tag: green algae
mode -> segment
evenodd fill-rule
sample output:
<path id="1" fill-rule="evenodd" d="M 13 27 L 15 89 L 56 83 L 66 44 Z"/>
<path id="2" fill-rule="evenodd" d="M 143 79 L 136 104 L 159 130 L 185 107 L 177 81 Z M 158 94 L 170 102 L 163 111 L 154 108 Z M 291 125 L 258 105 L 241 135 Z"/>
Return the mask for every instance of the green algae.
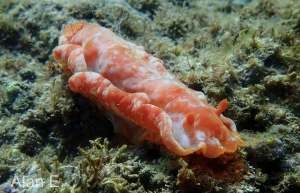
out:
<path id="1" fill-rule="evenodd" d="M 3 191 L 16 175 L 28 175 L 34 178 L 49 179 L 49 174 L 59 174 L 60 186 L 56 191 L 61 192 L 90 192 L 94 191 L 127 192 L 190 192 L 194 191 L 223 192 L 294 192 L 300 188 L 299 177 L 299 130 L 300 95 L 299 82 L 300 63 L 299 50 L 299 1 L 260 0 L 246 1 L 169 1 L 165 0 L 153 1 L 97 1 L 55 2 L 46 0 L 42 1 L 20 1 L 12 0 L 0 2 L 0 76 L 0 153 L 0 191 Z M 100 24 L 111 29 L 124 38 L 144 47 L 150 53 L 163 60 L 166 68 L 178 78 L 195 90 L 204 91 L 210 103 L 215 105 L 224 98 L 229 99 L 229 107 L 225 114 L 236 122 L 239 130 L 247 144 L 246 149 L 241 149 L 234 155 L 229 154 L 213 160 L 207 160 L 200 156 L 192 155 L 185 157 L 185 161 L 163 148 L 147 143 L 143 145 L 133 145 L 124 140 L 113 134 L 111 125 L 100 110 L 90 101 L 70 92 L 67 86 L 67 79 L 53 59 L 51 52 L 57 44 L 61 25 L 74 20 L 83 20 Z M 46 186 L 27 188 L 27 192 L 50 192 L 54 190 Z M 103 142 L 99 140 L 88 142 L 99 137 L 109 139 Z M 108 141 L 118 144 L 108 148 Z M 16 187 L 14 189 L 25 190 L 26 188 Z M 106 168 L 102 172 L 98 168 Z"/>

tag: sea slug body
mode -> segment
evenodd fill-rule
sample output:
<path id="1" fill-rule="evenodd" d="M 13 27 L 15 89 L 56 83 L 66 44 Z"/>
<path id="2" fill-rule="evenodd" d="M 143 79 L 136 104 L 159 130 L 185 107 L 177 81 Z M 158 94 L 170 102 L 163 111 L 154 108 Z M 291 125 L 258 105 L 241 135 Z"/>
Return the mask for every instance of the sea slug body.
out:
<path id="1" fill-rule="evenodd" d="M 122 134 L 133 141 L 146 140 L 163 145 L 173 152 L 180 155 L 187 155 L 194 152 L 200 153 L 209 158 L 214 158 L 226 152 L 235 152 L 238 146 L 244 146 L 245 144 L 237 133 L 235 123 L 221 114 L 227 107 L 228 103 L 225 99 L 215 108 L 208 104 L 203 93 L 191 90 L 172 75 L 165 68 L 161 60 L 145 52 L 143 48 L 127 41 L 115 35 L 110 29 L 80 21 L 63 26 L 62 35 L 59 40 L 59 45 L 53 51 L 55 59 L 60 63 L 63 70 L 70 77 L 69 86 L 72 91 L 90 98 L 100 105 L 106 108 L 106 113 L 115 126 L 115 132 Z"/>

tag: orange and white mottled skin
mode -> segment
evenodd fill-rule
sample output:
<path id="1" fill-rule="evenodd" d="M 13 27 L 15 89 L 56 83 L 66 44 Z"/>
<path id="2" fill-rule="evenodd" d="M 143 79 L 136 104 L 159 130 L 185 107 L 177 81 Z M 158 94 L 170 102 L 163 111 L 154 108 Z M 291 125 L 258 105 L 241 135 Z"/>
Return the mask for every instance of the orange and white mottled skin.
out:
<path id="1" fill-rule="evenodd" d="M 225 117 L 221 114 L 227 107 L 228 103 L 225 99 L 215 108 L 208 104 L 203 93 L 191 90 L 164 69 L 162 61 L 152 55 L 145 52 L 143 48 L 127 41 L 117 36 L 110 30 L 101 26 L 82 22 L 77 22 L 63 26 L 62 35 L 59 40 L 59 45 L 53 51 L 55 58 L 61 65 L 66 74 L 70 76 L 69 83 L 70 89 L 92 99 L 108 109 L 107 113 L 115 126 L 115 131 L 124 135 L 134 141 L 139 140 L 147 140 L 164 145 L 173 152 L 180 155 L 187 155 L 194 152 L 200 153 L 209 158 L 214 158 L 226 152 L 235 152 L 238 146 L 244 146 L 245 144 L 237 133 L 235 123 L 230 119 Z M 134 122 L 129 124 L 128 120 Z M 124 117 L 126 120 L 119 119 Z"/>

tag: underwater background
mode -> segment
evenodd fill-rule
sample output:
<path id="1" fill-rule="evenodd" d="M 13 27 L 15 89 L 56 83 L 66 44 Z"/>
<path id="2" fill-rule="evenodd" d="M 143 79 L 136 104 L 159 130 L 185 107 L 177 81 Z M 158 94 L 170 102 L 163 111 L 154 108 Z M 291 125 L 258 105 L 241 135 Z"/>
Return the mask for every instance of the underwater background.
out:
<path id="1" fill-rule="evenodd" d="M 62 0 L 0 0 L 0 189 L 0 193 L 24 192 L 28 193 L 41 192 L 79 193 L 90 192 L 167 192 L 239 192 L 300 192 L 300 80 L 300 0 L 148 0 L 78 0 L 74 1 Z M 94 103 L 80 95 L 71 92 L 68 87 L 68 78 L 62 71 L 53 56 L 52 51 L 57 44 L 63 24 L 83 20 L 109 28 L 122 38 L 144 47 L 146 51 L 163 60 L 168 71 L 173 74 L 192 89 L 204 92 L 209 103 L 215 106 L 224 98 L 228 99 L 230 105 L 224 114 L 235 122 L 239 133 L 247 145 L 234 153 L 227 153 L 214 159 L 210 159 L 194 154 L 182 157 L 174 154 L 165 147 L 146 142 L 131 144 L 122 136 L 114 134 L 112 125 L 102 112 Z"/>

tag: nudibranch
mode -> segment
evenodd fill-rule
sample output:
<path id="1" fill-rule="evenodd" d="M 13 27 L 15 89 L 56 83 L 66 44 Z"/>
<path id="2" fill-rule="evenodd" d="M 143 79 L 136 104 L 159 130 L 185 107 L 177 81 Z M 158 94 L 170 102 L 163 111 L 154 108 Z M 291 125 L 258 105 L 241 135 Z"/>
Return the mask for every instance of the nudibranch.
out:
<path id="1" fill-rule="evenodd" d="M 106 113 L 113 123 L 115 132 L 124 135 L 132 141 L 146 140 L 166 146 L 171 151 L 180 155 L 187 155 L 194 152 L 200 153 L 209 158 L 214 158 L 226 152 L 235 152 L 238 146 L 244 146 L 245 144 L 237 132 L 235 123 L 230 119 L 222 115 L 228 104 L 227 100 L 222 100 L 216 108 L 208 104 L 203 93 L 189 88 L 177 79 L 166 70 L 161 60 L 145 52 L 143 48 L 121 38 L 108 29 L 95 24 L 91 24 L 81 21 L 63 26 L 62 35 L 59 39 L 59 44 L 53 51 L 54 57 L 60 64 L 64 72 L 70 77 L 68 82 L 71 90 L 90 98 L 100 105 L 106 108 Z"/>

